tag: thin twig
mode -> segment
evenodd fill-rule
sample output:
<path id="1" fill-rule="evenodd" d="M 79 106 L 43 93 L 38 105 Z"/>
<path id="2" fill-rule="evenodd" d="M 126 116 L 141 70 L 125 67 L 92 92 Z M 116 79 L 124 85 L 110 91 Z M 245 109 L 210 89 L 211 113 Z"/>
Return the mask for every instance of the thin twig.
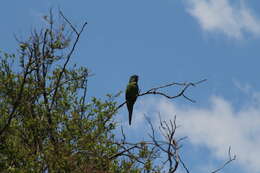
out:
<path id="1" fill-rule="evenodd" d="M 186 99 L 194 103 L 196 101 L 191 99 L 184 94 L 187 89 L 191 86 L 195 86 L 208 80 L 206 79 L 201 80 L 196 82 L 184 83 L 177 83 L 175 82 L 161 86 L 150 89 L 147 91 L 143 93 L 141 93 L 137 96 L 140 97 L 146 95 L 152 94 L 155 95 L 160 95 L 165 97 L 169 99 L 175 99 L 175 98 L 183 96 Z M 164 88 L 172 86 L 175 86 L 173 85 L 183 86 L 183 88 L 177 95 L 171 96 L 157 90 Z M 115 112 L 119 109 L 126 104 L 126 101 L 122 103 L 115 109 Z"/>
<path id="2" fill-rule="evenodd" d="M 189 170 L 185 164 L 182 160 L 180 156 L 179 159 L 183 167 L 186 171 L 188 173 L 189 173 Z"/>
<path id="3" fill-rule="evenodd" d="M 76 40 L 75 40 L 71 50 L 70 51 L 67 56 L 66 59 L 65 64 L 64 62 L 63 67 L 59 74 L 55 89 L 52 99 L 51 105 L 50 108 L 51 110 L 55 101 L 55 96 L 56 98 L 57 91 L 59 87 L 58 87 L 60 83 L 62 76 L 64 73 L 67 65 L 71 57 L 71 56 L 73 53 L 79 40 L 81 34 L 87 24 L 87 22 L 85 22 L 81 28 L 80 32 L 78 32 L 75 28 L 63 14 L 60 10 L 60 12 L 65 21 L 68 22 L 73 31 L 77 34 Z"/>
<path id="4" fill-rule="evenodd" d="M 231 145 L 229 148 L 228 155 L 229 159 L 219 168 L 211 172 L 211 173 L 215 173 L 221 170 L 225 167 L 230 163 L 236 159 L 236 155 L 231 156 Z"/>

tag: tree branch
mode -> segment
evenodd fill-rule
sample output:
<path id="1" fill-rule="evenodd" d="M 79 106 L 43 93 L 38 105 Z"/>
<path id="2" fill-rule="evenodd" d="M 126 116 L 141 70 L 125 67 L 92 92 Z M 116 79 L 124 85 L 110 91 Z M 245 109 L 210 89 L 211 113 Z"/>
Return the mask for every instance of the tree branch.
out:
<path id="1" fill-rule="evenodd" d="M 65 63 L 64 63 L 61 71 L 60 71 L 56 85 L 52 99 L 52 100 L 51 104 L 50 109 L 52 109 L 54 103 L 58 88 L 59 88 L 60 82 L 62 78 L 62 76 L 64 73 L 68 63 L 75 49 L 81 35 L 81 34 L 86 26 L 87 24 L 87 22 L 84 23 L 79 32 L 76 29 L 63 14 L 60 10 L 60 13 L 64 20 L 69 24 L 72 29 L 76 34 L 77 36 L 74 42 L 72 47 L 67 56 L 66 59 Z"/>
<path id="2" fill-rule="evenodd" d="M 229 164 L 236 159 L 236 155 L 231 156 L 231 146 L 230 146 L 228 151 L 228 155 L 229 159 L 219 168 L 211 172 L 211 173 L 215 173 L 221 170 Z"/>
<path id="3" fill-rule="evenodd" d="M 147 91 L 143 93 L 138 94 L 138 97 L 151 94 L 156 95 L 160 95 L 165 97 L 169 99 L 175 99 L 175 98 L 183 96 L 186 99 L 194 103 L 196 101 L 191 99 L 184 94 L 187 89 L 192 86 L 194 87 L 208 80 L 206 79 L 204 79 L 196 82 L 192 82 L 186 83 L 187 82 L 181 83 L 177 83 L 175 82 L 161 86 L 150 89 Z M 178 94 L 173 96 L 167 95 L 167 94 L 160 91 L 157 91 L 164 88 L 172 87 L 170 86 L 181 86 L 184 88 L 180 90 Z M 126 104 L 126 101 L 125 101 L 116 108 L 115 112 L 119 109 Z"/>

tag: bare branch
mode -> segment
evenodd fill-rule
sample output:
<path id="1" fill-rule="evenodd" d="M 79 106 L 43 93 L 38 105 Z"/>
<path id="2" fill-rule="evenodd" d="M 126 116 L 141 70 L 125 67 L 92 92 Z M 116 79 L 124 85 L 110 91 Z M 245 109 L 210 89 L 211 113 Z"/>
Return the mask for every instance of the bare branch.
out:
<path id="1" fill-rule="evenodd" d="M 80 34 L 77 30 L 71 23 L 64 15 L 61 10 L 60 12 L 59 10 L 59 12 L 62 17 L 70 26 L 74 32 L 78 35 Z"/>
<path id="2" fill-rule="evenodd" d="M 186 171 L 188 173 L 189 173 L 189 171 L 187 167 L 183 161 L 182 160 L 180 156 L 179 159 L 183 167 Z"/>
<path id="3" fill-rule="evenodd" d="M 191 86 L 195 86 L 201 83 L 206 81 L 206 79 L 205 79 L 197 82 L 191 83 L 193 82 L 187 83 L 177 83 L 175 82 L 168 84 L 158 87 L 150 89 L 147 91 L 138 95 L 138 96 L 149 95 L 147 94 L 161 95 L 169 99 L 172 99 L 183 96 L 183 97 L 192 102 L 196 102 L 185 95 L 184 94 L 185 91 Z M 173 85 L 183 86 L 183 88 L 177 95 L 171 96 L 157 90 L 164 88 L 170 87 L 171 86 L 175 86 Z"/>
<path id="4" fill-rule="evenodd" d="M 179 165 L 179 156 L 178 151 L 179 149 L 178 144 L 174 138 L 177 126 L 176 125 L 176 117 L 175 115 L 174 122 L 170 121 L 170 123 L 165 122 L 167 121 L 162 121 L 160 117 L 160 124 L 159 129 L 162 135 L 165 139 L 165 141 L 161 142 L 160 141 L 156 139 L 155 131 L 150 119 L 147 118 L 147 122 L 148 122 L 152 131 L 152 135 L 148 135 L 150 136 L 152 140 L 154 145 L 158 147 L 164 154 L 166 154 L 167 159 L 163 162 L 164 166 L 167 162 L 169 167 L 168 172 L 171 173 L 175 173 Z"/>
<path id="5" fill-rule="evenodd" d="M 110 157 L 109 156 L 109 160 L 111 160 L 123 155 L 124 153 L 129 151 L 135 148 L 139 148 L 137 147 L 139 146 L 135 145 L 122 151 L 118 153 L 117 153 L 114 155 Z"/>
<path id="6" fill-rule="evenodd" d="M 211 173 L 215 173 L 221 170 L 229 164 L 236 159 L 236 155 L 231 156 L 231 147 L 230 145 L 228 152 L 228 157 L 229 157 L 227 161 L 219 168 L 211 172 Z"/>
<path id="7" fill-rule="evenodd" d="M 137 96 L 140 97 L 146 95 L 152 94 L 155 95 L 160 95 L 165 97 L 169 99 L 174 99 L 182 96 L 189 101 L 193 102 L 194 104 L 195 100 L 190 99 L 189 97 L 184 94 L 187 89 L 192 86 L 194 87 L 199 84 L 204 82 L 208 80 L 206 79 L 201 80 L 196 82 L 182 83 L 177 83 L 175 82 L 161 86 L 150 89 L 147 91 L 143 93 L 141 93 Z M 182 86 L 183 88 L 177 95 L 171 96 L 157 90 L 169 87 L 171 87 L 172 86 Z M 116 108 L 115 112 L 119 109 L 126 104 L 126 101 L 125 101 Z"/>
<path id="8" fill-rule="evenodd" d="M 60 82 L 62 78 L 62 76 L 64 73 L 68 63 L 75 49 L 80 37 L 82 32 L 83 32 L 84 29 L 87 24 L 87 22 L 85 22 L 81 28 L 80 32 L 78 32 L 75 28 L 63 14 L 60 10 L 60 13 L 63 18 L 70 26 L 74 32 L 75 32 L 77 36 L 74 42 L 72 47 L 67 56 L 66 59 L 65 63 L 63 65 L 62 69 L 59 74 L 55 89 L 52 99 L 52 100 L 51 104 L 50 109 L 52 109 L 54 103 L 58 88 L 59 88 Z"/>

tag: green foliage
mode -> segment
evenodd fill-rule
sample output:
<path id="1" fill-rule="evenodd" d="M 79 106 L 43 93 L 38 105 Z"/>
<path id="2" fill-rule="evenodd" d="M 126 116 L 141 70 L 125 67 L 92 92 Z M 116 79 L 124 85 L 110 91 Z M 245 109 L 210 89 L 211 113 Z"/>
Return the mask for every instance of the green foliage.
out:
<path id="1" fill-rule="evenodd" d="M 81 77 L 86 70 L 84 68 L 65 70 L 64 74 L 61 81 L 62 85 L 59 86 L 54 103 L 50 110 L 50 107 L 53 97 L 55 85 L 61 68 L 55 68 L 52 73 L 47 76 L 45 84 L 38 80 L 37 71 L 28 74 L 25 81 L 23 71 L 15 72 L 11 68 L 10 62 L 8 60 L 11 56 L 5 55 L 1 57 L 0 70 L 0 95 L 1 105 L 0 109 L 1 117 L 0 121 L 2 130 L 4 128 L 13 109 L 17 107 L 10 124 L 1 135 L 0 152 L 0 164 L 1 172 L 44 172 L 45 169 L 49 172 L 56 172 L 59 170 L 62 172 L 81 172 L 87 169 L 102 169 L 107 170 L 111 163 L 107 163 L 107 157 L 116 151 L 116 147 L 111 144 L 113 140 L 113 136 L 111 132 L 115 127 L 114 123 L 110 121 L 115 111 L 115 102 L 111 101 L 102 101 L 94 97 L 90 103 L 82 103 L 83 98 L 78 96 L 83 80 Z M 22 96 L 17 100 L 22 87 L 23 84 Z M 47 103 L 44 99 L 46 93 Z M 48 121 L 51 116 L 51 123 Z"/>
<path id="2" fill-rule="evenodd" d="M 89 70 L 84 67 L 77 67 L 76 65 L 68 67 L 67 64 L 74 50 L 72 47 L 77 45 L 77 40 L 71 42 L 71 32 L 66 29 L 64 24 L 55 28 L 52 16 L 44 18 L 49 25 L 38 32 L 34 31 L 27 41 L 21 41 L 19 44 L 19 51 L 16 56 L 1 52 L 0 63 L 0 166 L 0 172 L 10 172 L 25 173 L 46 172 L 50 173 L 63 172 L 125 172 L 138 173 L 143 171 L 150 172 L 152 169 L 152 159 L 147 158 L 152 154 L 144 143 L 134 154 L 128 157 L 112 157 L 120 152 L 121 146 L 117 145 L 113 132 L 116 127 L 116 123 L 113 120 L 117 110 L 115 99 L 119 94 L 115 95 L 108 95 L 106 100 L 94 98 L 87 100 L 86 96 L 87 88 L 87 80 L 89 76 Z M 137 162 L 138 158 L 146 160 L 142 169 Z"/>

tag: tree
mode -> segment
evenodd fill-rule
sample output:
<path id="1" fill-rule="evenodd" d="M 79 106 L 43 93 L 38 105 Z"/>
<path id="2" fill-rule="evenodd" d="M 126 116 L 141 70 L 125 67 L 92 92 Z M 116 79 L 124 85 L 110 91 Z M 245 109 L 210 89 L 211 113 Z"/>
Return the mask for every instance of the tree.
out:
<path id="1" fill-rule="evenodd" d="M 113 131 L 117 126 L 113 119 L 117 112 L 125 103 L 118 105 L 116 98 L 121 94 L 108 95 L 106 100 L 94 98 L 86 103 L 87 85 L 88 78 L 91 74 L 87 68 L 69 64 L 71 58 L 87 23 L 83 24 L 79 30 L 60 12 L 62 19 L 61 23 L 56 22 L 51 10 L 49 15 L 43 17 L 47 25 L 40 30 L 33 30 L 30 37 L 24 41 L 17 39 L 19 46 L 18 54 L 9 54 L 1 52 L 0 69 L 0 172 L 43 172 L 76 172 L 160 172 L 166 169 L 170 172 L 175 172 L 180 164 L 189 172 L 179 154 L 181 139 L 175 139 L 176 124 L 175 120 L 170 122 L 160 121 L 161 132 L 165 139 L 157 139 L 153 125 L 148 118 L 152 132 L 150 136 L 152 141 L 141 141 L 137 143 L 128 143 L 122 128 L 122 140 L 116 140 Z M 140 97 L 149 94 L 161 95 L 171 99 L 183 96 L 188 100 L 193 101 L 184 94 L 187 89 L 204 81 L 192 83 L 172 83 L 151 89 L 137 96 Z M 158 90 L 176 85 L 182 88 L 176 96 L 170 96 Z M 165 165 L 156 165 L 154 161 L 158 158 L 159 154 L 165 155 Z M 235 159 L 230 157 L 227 163 Z"/>

